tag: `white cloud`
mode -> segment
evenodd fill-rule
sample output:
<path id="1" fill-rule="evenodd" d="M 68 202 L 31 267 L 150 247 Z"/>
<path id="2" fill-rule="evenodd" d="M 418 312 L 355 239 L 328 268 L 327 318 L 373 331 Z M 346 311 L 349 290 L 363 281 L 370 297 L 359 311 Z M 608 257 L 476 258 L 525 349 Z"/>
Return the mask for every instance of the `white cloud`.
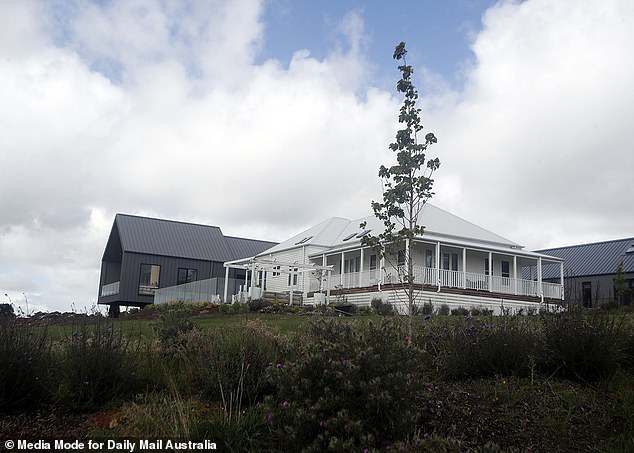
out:
<path id="1" fill-rule="evenodd" d="M 634 40 L 634 5 L 630 2 L 553 2 L 537 0 L 519 3 L 504 2 L 489 10 L 484 19 L 484 28 L 472 45 L 477 61 L 468 76 L 467 86 L 456 102 L 448 102 L 437 115 L 442 166 L 438 178 L 455 178 L 461 182 L 461 200 L 453 199 L 450 204 L 471 219 L 534 247 L 603 239 L 629 234 L 623 227 L 634 223 L 634 216 L 622 201 L 634 194 L 630 180 L 634 158 L 627 140 L 630 120 L 634 113 L 634 93 L 630 88 L 634 67 L 628 48 Z"/>

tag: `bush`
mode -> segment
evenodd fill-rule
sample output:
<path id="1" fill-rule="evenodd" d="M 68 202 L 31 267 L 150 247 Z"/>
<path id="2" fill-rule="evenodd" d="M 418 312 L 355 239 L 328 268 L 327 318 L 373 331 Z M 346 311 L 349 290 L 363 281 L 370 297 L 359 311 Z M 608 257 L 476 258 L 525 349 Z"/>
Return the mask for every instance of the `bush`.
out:
<path id="1" fill-rule="evenodd" d="M 235 417 L 230 417 L 220 409 L 209 406 L 194 398 L 184 398 L 176 391 L 143 394 L 137 397 L 135 401 L 125 403 L 118 412 L 117 416 L 112 420 L 108 429 L 90 432 L 89 437 L 96 438 L 119 438 L 178 439 L 196 441 L 211 439 L 220 451 L 267 451 L 266 419 L 260 410 L 253 409 L 240 413 Z"/>
<path id="2" fill-rule="evenodd" d="M 449 326 L 438 326 L 415 338 L 418 343 L 424 342 L 425 346 L 429 349 L 440 372 L 450 379 L 485 376 L 502 375 L 527 375 L 531 369 L 536 351 L 537 337 L 530 325 L 523 318 L 509 317 L 501 320 L 501 324 L 475 323 L 458 322 Z"/>
<path id="3" fill-rule="evenodd" d="M 421 375 L 422 351 L 406 344 L 406 324 L 399 318 L 391 318 L 379 324 L 372 323 L 364 324 L 322 319 L 310 324 L 309 329 L 293 342 L 299 348 L 289 360 L 271 365 L 267 377 L 277 389 L 277 395 L 269 399 L 265 405 L 272 428 L 282 442 L 278 447 L 285 451 L 361 451 L 365 448 L 387 445 L 395 439 L 404 439 L 418 426 L 424 414 L 417 410 L 414 396 L 421 387 Z"/>
<path id="4" fill-rule="evenodd" d="M 269 301 L 264 299 L 254 299 L 250 301 L 249 301 L 248 305 L 251 312 L 258 312 L 267 307 L 269 307 L 273 304 Z"/>
<path id="5" fill-rule="evenodd" d="M 12 305 L 7 303 L 4 303 L 0 304 L 0 323 L 4 320 L 10 319 L 14 319 L 15 317 L 14 309 Z"/>
<path id="6" fill-rule="evenodd" d="M 270 363 L 275 363 L 285 347 L 285 342 L 277 335 L 271 332 L 266 325 L 258 321 L 248 321 L 241 325 L 203 331 L 195 330 L 183 335 L 181 355 L 185 375 L 183 380 L 189 383 L 192 393 L 195 389 L 205 397 L 217 401 L 222 401 L 226 411 L 235 411 L 241 409 L 244 403 L 253 404 L 258 401 L 267 388 L 267 384 L 262 375 Z"/>
<path id="7" fill-rule="evenodd" d="M 59 369 L 59 381 L 58 396 L 63 404 L 72 409 L 81 410 L 90 410 L 99 408 L 102 404 L 134 394 L 138 387 L 137 375 L 139 360 L 138 348 L 133 348 L 128 338 L 124 337 L 121 329 L 116 329 L 114 324 L 99 324 L 91 326 L 83 324 L 76 328 L 63 347 Z"/>
<path id="8" fill-rule="evenodd" d="M 469 311 L 467 308 L 463 307 L 456 307 L 458 308 L 451 309 L 451 315 L 454 316 L 465 316 L 469 315 Z"/>
<path id="9" fill-rule="evenodd" d="M 49 379 L 49 370 L 52 363 L 51 349 L 46 330 L 39 331 L 26 325 L 21 325 L 15 320 L 0 320 L 0 412 L 11 410 L 24 409 L 38 404 L 48 396 L 47 387 Z"/>
<path id="10" fill-rule="evenodd" d="M 191 310 L 181 302 L 176 304 L 168 304 L 164 307 L 160 308 L 158 321 L 154 328 L 156 334 L 162 348 L 163 352 L 168 352 L 175 347 L 179 346 L 179 340 L 182 334 L 193 329 L 194 325 L 191 319 Z"/>
<path id="11" fill-rule="evenodd" d="M 612 376 L 625 361 L 628 336 L 624 323 L 624 318 L 603 312 L 594 310 L 571 309 L 566 312 L 542 315 L 543 365 L 550 371 L 563 377 L 591 381 L 595 381 Z"/>
<path id="12" fill-rule="evenodd" d="M 434 308 L 433 304 L 430 299 L 428 302 L 423 303 L 423 304 L 420 309 L 422 315 L 433 315 L 434 313 Z"/>
<path id="13" fill-rule="evenodd" d="M 439 308 L 438 309 L 438 315 L 442 315 L 445 316 L 449 315 L 450 311 L 450 309 L 448 305 L 446 304 L 441 304 Z"/>
<path id="14" fill-rule="evenodd" d="M 396 314 L 396 313 L 392 304 L 384 302 L 381 298 L 373 298 L 371 301 L 371 307 L 374 313 L 378 315 L 387 316 Z"/>

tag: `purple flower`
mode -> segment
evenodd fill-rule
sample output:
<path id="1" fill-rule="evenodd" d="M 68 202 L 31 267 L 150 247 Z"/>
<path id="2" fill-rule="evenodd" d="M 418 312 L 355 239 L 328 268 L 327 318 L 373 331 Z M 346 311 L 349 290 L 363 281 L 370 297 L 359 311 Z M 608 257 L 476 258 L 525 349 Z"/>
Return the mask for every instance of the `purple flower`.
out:
<path id="1" fill-rule="evenodd" d="M 285 408 L 285 409 L 289 407 L 290 403 L 287 401 L 285 401 L 282 403 L 282 407 Z"/>
<path id="2" fill-rule="evenodd" d="M 432 315 L 428 314 L 424 316 L 424 320 L 428 320 L 432 317 L 430 316 Z"/>
<path id="3" fill-rule="evenodd" d="M 275 367 L 279 369 L 283 367 L 282 363 L 278 363 L 275 365 L 277 366 Z"/>
<path id="4" fill-rule="evenodd" d="M 344 430 L 347 431 L 351 430 L 350 429 L 350 424 L 346 423 L 344 426 Z"/>
<path id="5" fill-rule="evenodd" d="M 320 421 L 319 425 L 322 429 L 323 428 L 326 426 L 326 422 L 322 420 L 323 421 Z"/>
<path id="6" fill-rule="evenodd" d="M 266 415 L 266 419 L 267 421 L 271 421 L 273 417 L 273 414 L 270 412 L 269 411 Z"/>

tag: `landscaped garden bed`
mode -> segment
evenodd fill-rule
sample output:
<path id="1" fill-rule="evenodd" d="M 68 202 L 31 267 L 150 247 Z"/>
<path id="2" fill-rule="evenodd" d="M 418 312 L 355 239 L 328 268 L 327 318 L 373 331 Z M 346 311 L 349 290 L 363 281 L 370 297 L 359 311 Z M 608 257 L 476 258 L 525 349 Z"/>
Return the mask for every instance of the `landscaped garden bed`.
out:
<path id="1" fill-rule="evenodd" d="M 135 315 L 116 320 L 87 316 L 62 327 L 6 318 L 0 324 L 0 439 L 209 439 L 222 451 L 630 451 L 634 450 L 634 332 L 632 312 L 573 311 L 532 316 L 453 315 L 423 314 L 414 318 L 414 336 L 409 343 L 404 318 L 396 315 L 381 316 L 368 313 L 339 317 L 325 309 L 306 317 L 301 309 L 271 313 L 248 312 L 248 307 L 234 308 L 235 313 L 222 313 L 219 309 L 170 305 L 153 309 L 154 317 Z"/>

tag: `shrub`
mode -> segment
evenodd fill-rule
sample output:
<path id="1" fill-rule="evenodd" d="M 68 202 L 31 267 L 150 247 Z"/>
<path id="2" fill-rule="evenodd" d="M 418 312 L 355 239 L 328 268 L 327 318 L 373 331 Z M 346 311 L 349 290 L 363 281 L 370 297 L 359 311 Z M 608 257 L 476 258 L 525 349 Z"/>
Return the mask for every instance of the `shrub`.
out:
<path id="1" fill-rule="evenodd" d="M 49 369 L 52 363 L 50 344 L 46 330 L 39 331 L 26 325 L 21 325 L 15 320 L 0 320 L 0 412 L 27 408 L 37 404 L 47 397 L 47 386 L 49 378 Z"/>
<path id="2" fill-rule="evenodd" d="M 263 308 L 271 306 L 273 304 L 269 301 L 264 299 L 254 299 L 250 301 L 249 301 L 248 305 L 251 312 L 258 312 L 262 310 Z"/>
<path id="3" fill-rule="evenodd" d="M 430 299 L 429 301 L 422 304 L 420 311 L 421 309 L 421 314 L 426 315 L 433 315 L 434 313 L 434 308 L 433 304 Z"/>
<path id="4" fill-rule="evenodd" d="M 0 322 L 7 319 L 14 319 L 15 317 L 14 309 L 12 305 L 7 303 L 3 303 L 1 304 L 0 305 Z"/>
<path id="5" fill-rule="evenodd" d="M 114 324 L 98 324 L 90 326 L 83 324 L 76 328 L 63 346 L 59 368 L 59 381 L 58 396 L 63 404 L 72 409 L 85 410 L 95 409 L 103 404 L 132 394 L 137 390 L 138 384 L 137 375 L 139 359 L 138 348 L 133 348 L 128 338 L 124 337 L 121 329 L 116 329 Z"/>
<path id="6" fill-rule="evenodd" d="M 212 329 L 204 331 L 195 330 L 183 335 L 181 354 L 185 375 L 184 380 L 205 397 L 222 402 L 227 412 L 240 410 L 244 403 L 252 404 L 258 401 L 267 388 L 267 383 L 261 376 L 270 363 L 275 363 L 285 347 L 285 342 L 277 335 L 271 332 L 264 323 L 257 321 L 248 321 L 243 324 L 220 329 Z"/>
<path id="7" fill-rule="evenodd" d="M 469 314 L 469 310 L 467 308 L 463 307 L 459 307 L 451 309 L 451 315 L 454 316 L 466 316 Z"/>
<path id="8" fill-rule="evenodd" d="M 628 335 L 624 323 L 624 318 L 596 310 L 588 311 L 580 309 L 571 309 L 566 312 L 542 315 L 543 365 L 549 370 L 564 377 L 592 381 L 598 380 L 612 376 L 624 361 Z"/>
<path id="9" fill-rule="evenodd" d="M 229 305 L 228 309 L 228 313 L 231 314 L 240 314 L 247 313 L 250 311 L 250 307 L 248 303 L 234 303 Z"/>
<path id="10" fill-rule="evenodd" d="M 371 301 L 371 307 L 374 313 L 378 315 L 388 316 L 389 315 L 393 315 L 396 313 L 392 304 L 384 302 L 381 298 L 373 298 Z"/>
<path id="11" fill-rule="evenodd" d="M 176 304 L 168 304 L 160 309 L 158 321 L 154 328 L 155 332 L 164 352 L 168 352 L 173 348 L 178 346 L 178 342 L 182 334 L 193 329 L 194 327 L 191 317 L 191 310 L 181 302 Z"/>
<path id="12" fill-rule="evenodd" d="M 441 304 L 439 308 L 438 309 L 438 315 L 441 315 L 446 316 L 450 314 L 450 309 L 448 305 L 446 304 Z"/>
<path id="13" fill-rule="evenodd" d="M 421 386 L 421 373 L 422 353 L 418 348 L 407 346 L 405 322 L 397 317 L 386 320 L 379 324 L 345 323 L 339 320 L 321 319 L 310 324 L 309 329 L 293 342 L 300 348 L 287 361 L 274 364 L 269 368 L 268 377 L 277 390 L 277 394 L 268 400 L 266 406 L 272 429 L 281 441 L 279 448 L 288 451 L 356 451 L 388 444 L 395 439 L 403 439 L 418 426 L 423 414 L 417 410 L 414 396 Z"/>
<path id="14" fill-rule="evenodd" d="M 425 342 L 425 345 L 431 353 L 440 372 L 452 379 L 460 378 L 499 375 L 527 375 L 531 368 L 531 357 L 535 356 L 537 338 L 530 326 L 524 319 L 516 317 L 509 317 L 501 320 L 501 324 L 489 323 L 474 323 L 458 322 L 449 326 L 433 326 L 421 335 L 414 337 L 417 343 Z"/>
<path id="15" fill-rule="evenodd" d="M 91 438 L 119 438 L 178 439 L 196 441 L 212 439 L 219 451 L 267 451 L 266 419 L 260 410 L 253 409 L 240 413 L 238 417 L 229 417 L 221 410 L 209 406 L 194 398 L 183 398 L 179 393 L 173 391 L 150 393 L 138 396 L 135 401 L 124 403 L 116 417 L 110 420 L 109 428 L 91 432 Z"/>

